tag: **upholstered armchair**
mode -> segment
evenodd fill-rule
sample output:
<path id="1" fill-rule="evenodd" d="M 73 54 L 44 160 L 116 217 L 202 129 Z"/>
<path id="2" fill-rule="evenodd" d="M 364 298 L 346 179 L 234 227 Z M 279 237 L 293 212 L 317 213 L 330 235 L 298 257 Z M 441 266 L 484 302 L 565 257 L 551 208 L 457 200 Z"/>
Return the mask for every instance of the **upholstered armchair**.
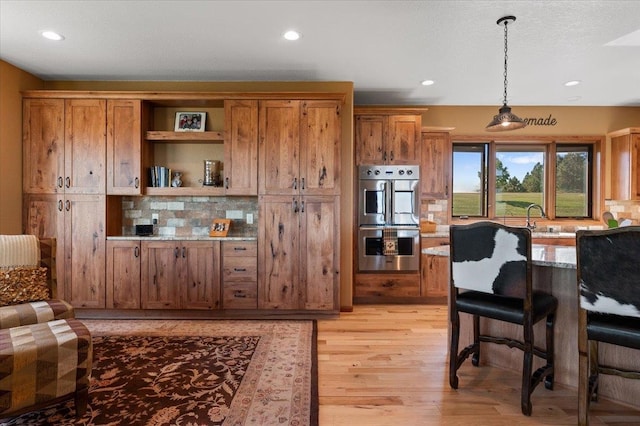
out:
<path id="1" fill-rule="evenodd" d="M 55 239 L 39 240 L 34 235 L 0 235 L 0 309 L 0 419 L 14 416 L 50 405 L 74 397 L 77 417 L 86 411 L 93 350 L 91 336 L 88 330 L 79 320 L 75 319 L 73 306 L 63 300 L 55 299 L 57 287 L 56 276 Z"/>

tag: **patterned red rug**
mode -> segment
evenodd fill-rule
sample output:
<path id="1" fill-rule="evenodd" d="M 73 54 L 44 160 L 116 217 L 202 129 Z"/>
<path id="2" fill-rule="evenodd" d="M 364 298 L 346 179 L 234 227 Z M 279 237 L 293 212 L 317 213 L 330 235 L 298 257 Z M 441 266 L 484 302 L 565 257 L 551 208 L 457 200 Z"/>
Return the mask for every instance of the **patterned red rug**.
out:
<path id="1" fill-rule="evenodd" d="M 94 336 L 94 359 L 88 411 L 83 418 L 76 420 L 74 405 L 71 401 L 12 419 L 6 425 L 240 425 L 249 424 L 318 425 L 318 413 L 316 325 L 314 321 L 221 321 L 221 332 L 243 331 L 217 336 L 209 329 L 206 336 L 189 337 L 167 336 Z"/>

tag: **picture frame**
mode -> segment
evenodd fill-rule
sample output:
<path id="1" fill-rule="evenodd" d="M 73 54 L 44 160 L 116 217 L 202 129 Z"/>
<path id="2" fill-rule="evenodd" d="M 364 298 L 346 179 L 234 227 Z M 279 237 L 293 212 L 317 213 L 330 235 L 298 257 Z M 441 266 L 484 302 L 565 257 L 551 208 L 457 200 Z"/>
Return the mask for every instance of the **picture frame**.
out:
<path id="1" fill-rule="evenodd" d="M 182 112 L 176 112 L 175 121 L 174 132 L 205 132 L 206 116 L 206 112 Z"/>
<path id="2" fill-rule="evenodd" d="M 214 237 L 227 237 L 231 224 L 231 219 L 214 219 L 211 226 L 209 236 Z"/>

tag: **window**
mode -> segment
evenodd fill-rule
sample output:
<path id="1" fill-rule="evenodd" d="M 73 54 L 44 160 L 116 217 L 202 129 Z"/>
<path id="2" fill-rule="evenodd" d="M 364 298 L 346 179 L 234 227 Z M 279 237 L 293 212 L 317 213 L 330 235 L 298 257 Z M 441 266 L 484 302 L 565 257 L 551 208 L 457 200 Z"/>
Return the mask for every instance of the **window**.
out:
<path id="1" fill-rule="evenodd" d="M 556 166 L 555 177 L 556 181 L 555 196 L 555 217 L 589 217 L 592 203 L 591 198 L 591 173 L 592 151 L 590 146 L 558 145 L 556 152 Z"/>
<path id="2" fill-rule="evenodd" d="M 476 217 L 495 218 L 524 217 L 529 204 L 540 204 L 550 218 L 592 218 L 593 168 L 593 154 L 597 141 L 580 142 L 559 142 L 544 139 L 540 141 L 455 141 L 453 145 L 453 169 L 452 217 Z"/>
<path id="3" fill-rule="evenodd" d="M 454 145 L 453 156 L 453 193 L 452 212 L 453 216 L 486 216 L 487 201 L 486 194 L 486 169 L 488 144 L 469 144 L 467 145 Z"/>

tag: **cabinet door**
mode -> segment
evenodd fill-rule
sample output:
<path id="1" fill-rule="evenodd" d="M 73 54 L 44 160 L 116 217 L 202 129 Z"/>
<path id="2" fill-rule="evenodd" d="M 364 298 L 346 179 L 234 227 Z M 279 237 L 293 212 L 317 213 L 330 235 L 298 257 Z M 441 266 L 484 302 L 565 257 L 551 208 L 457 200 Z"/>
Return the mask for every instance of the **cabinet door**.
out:
<path id="1" fill-rule="evenodd" d="M 420 173 L 421 197 L 424 199 L 447 199 L 449 194 L 450 164 L 450 141 L 449 134 L 445 132 L 440 132 L 428 133 L 422 133 L 421 154 L 421 168 Z"/>
<path id="2" fill-rule="evenodd" d="M 421 122 L 421 116 L 415 115 L 393 115 L 389 117 L 389 132 L 385 152 L 386 156 L 384 161 L 388 164 L 419 164 L 420 160 L 420 144 Z"/>
<path id="3" fill-rule="evenodd" d="M 23 105 L 23 192 L 28 193 L 50 193 L 63 192 L 64 148 L 64 99 L 25 99 Z"/>
<path id="4" fill-rule="evenodd" d="M 178 283 L 181 288 L 182 303 L 182 307 L 188 309 L 219 309 L 221 296 L 220 291 L 220 241 L 212 242 L 184 242 L 181 251 L 181 261 L 185 263 L 186 275 L 186 280 Z"/>
<path id="5" fill-rule="evenodd" d="M 66 195 L 64 202 L 64 225 L 65 299 L 77 308 L 105 308 L 105 269 L 106 264 L 105 231 L 105 219 L 106 201 L 104 195 Z"/>
<path id="6" fill-rule="evenodd" d="M 305 195 L 336 195 L 340 193 L 340 162 L 341 128 L 340 103 L 336 101 L 304 101 L 302 109 L 302 117 L 300 139 L 300 185 L 301 193 Z"/>
<path id="7" fill-rule="evenodd" d="M 445 297 L 448 295 L 449 283 L 449 258 L 447 257 L 423 254 L 421 258 L 421 289 L 420 293 L 422 297 Z M 448 238 L 421 238 L 421 248 L 434 247 L 450 244 Z"/>
<path id="8" fill-rule="evenodd" d="M 632 198 L 636 200 L 640 200 L 640 134 L 632 134 L 631 139 L 632 147 L 631 168 L 632 172 L 631 185 L 631 190 Z"/>
<path id="9" fill-rule="evenodd" d="M 46 194 L 25 194 L 23 197 L 23 215 L 24 233 L 34 235 L 40 238 L 56 238 L 56 283 L 56 287 L 52 289 L 52 297 L 64 299 L 64 278 L 65 274 L 64 247 L 64 203 L 62 195 Z"/>
<path id="10" fill-rule="evenodd" d="M 257 195 L 258 175 L 258 102 L 249 100 L 225 100 L 225 139 L 224 148 L 225 152 L 224 175 L 224 184 L 226 195 Z"/>
<path id="11" fill-rule="evenodd" d="M 102 100 L 82 99 L 65 100 L 65 143 L 64 148 L 65 174 L 64 179 L 65 193 L 92 194 L 105 194 L 106 169 L 106 101 Z"/>
<path id="12" fill-rule="evenodd" d="M 180 282 L 184 282 L 184 277 L 180 267 L 184 262 L 178 262 L 181 255 L 181 244 L 177 242 L 157 241 L 142 241 L 141 274 L 141 304 L 143 309 L 176 309 L 180 307 L 180 299 L 178 290 Z"/>
<path id="13" fill-rule="evenodd" d="M 356 166 L 360 165 L 377 164 L 384 164 L 383 155 L 384 157 L 384 142 L 388 136 L 388 120 L 386 116 L 380 115 L 358 115 L 355 119 L 355 150 Z"/>
<path id="14" fill-rule="evenodd" d="M 299 280 L 299 218 L 300 204 L 299 197 L 275 196 L 265 196 L 260 198 L 259 207 L 258 270 L 258 308 L 263 309 L 298 309 L 300 297 Z"/>
<path id="15" fill-rule="evenodd" d="M 305 309 L 312 310 L 337 311 L 339 308 L 338 303 L 338 286 L 340 250 L 339 231 L 339 203 L 337 197 L 316 197 L 308 196 L 302 197 L 300 213 L 301 221 L 300 244 L 300 261 L 301 265 L 300 290 Z"/>
<path id="16" fill-rule="evenodd" d="M 141 252 L 140 241 L 113 241 L 111 240 L 106 242 L 106 307 L 112 309 L 140 309 L 140 273 L 141 269 L 140 254 Z"/>
<path id="17" fill-rule="evenodd" d="M 107 194 L 120 195 L 140 195 L 142 186 L 142 164 L 141 100 L 107 100 L 107 131 L 106 148 L 107 170 Z"/>
<path id="18" fill-rule="evenodd" d="M 279 195 L 294 195 L 299 193 L 300 182 L 299 169 L 300 101 L 260 101 L 259 113 L 259 194 Z"/>

